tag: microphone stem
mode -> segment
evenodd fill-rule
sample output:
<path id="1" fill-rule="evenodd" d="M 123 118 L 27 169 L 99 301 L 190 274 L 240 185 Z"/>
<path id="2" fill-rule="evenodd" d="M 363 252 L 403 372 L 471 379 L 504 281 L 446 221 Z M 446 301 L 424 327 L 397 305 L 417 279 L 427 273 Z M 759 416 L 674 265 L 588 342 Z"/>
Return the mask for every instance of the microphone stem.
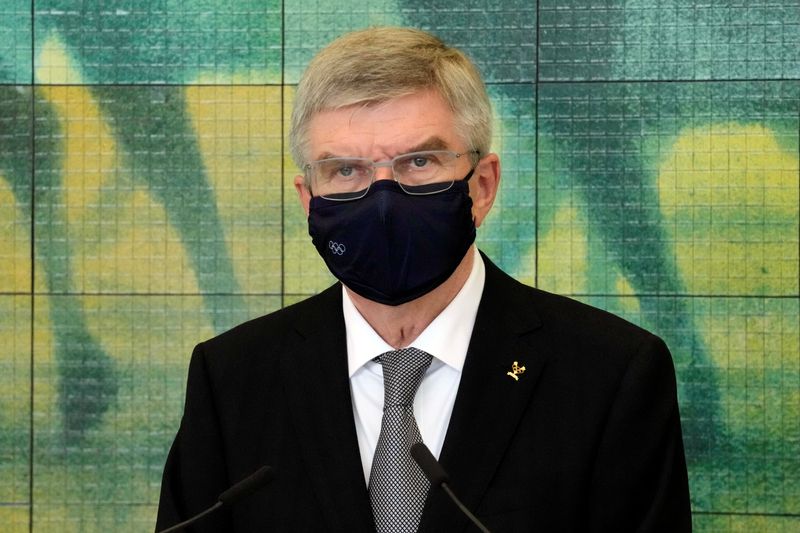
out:
<path id="1" fill-rule="evenodd" d="M 207 509 L 201 513 L 189 519 L 179 523 L 165 530 L 163 530 L 159 533 L 171 533 L 180 530 L 194 522 L 216 510 L 224 504 L 220 501 L 217 501 L 213 506 Z"/>
<path id="2" fill-rule="evenodd" d="M 447 483 L 442 483 L 441 486 L 444 491 L 448 494 L 453 501 L 470 520 L 484 533 L 491 533 L 463 504 L 450 489 Z"/>

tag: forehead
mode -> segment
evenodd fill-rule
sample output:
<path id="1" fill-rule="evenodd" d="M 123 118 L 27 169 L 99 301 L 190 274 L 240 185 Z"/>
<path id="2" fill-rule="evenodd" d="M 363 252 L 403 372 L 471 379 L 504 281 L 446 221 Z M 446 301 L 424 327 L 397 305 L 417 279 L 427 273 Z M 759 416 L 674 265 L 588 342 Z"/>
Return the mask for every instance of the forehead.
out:
<path id="1" fill-rule="evenodd" d="M 373 105 L 357 105 L 320 112 L 313 116 L 309 123 L 308 135 L 310 156 L 311 160 L 340 156 L 369 157 L 375 159 L 387 158 L 416 149 L 432 139 L 440 140 L 443 148 L 461 151 L 465 149 L 456 131 L 454 116 L 449 107 L 436 91 L 421 91 Z"/>

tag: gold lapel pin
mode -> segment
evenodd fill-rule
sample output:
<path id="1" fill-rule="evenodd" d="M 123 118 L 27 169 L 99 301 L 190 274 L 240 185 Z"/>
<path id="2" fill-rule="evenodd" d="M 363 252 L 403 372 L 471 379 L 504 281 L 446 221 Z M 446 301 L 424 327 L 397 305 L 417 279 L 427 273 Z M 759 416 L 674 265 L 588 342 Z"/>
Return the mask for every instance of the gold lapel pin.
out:
<path id="1" fill-rule="evenodd" d="M 506 374 L 511 377 L 516 381 L 520 380 L 519 379 L 519 375 L 524 373 L 526 369 L 525 366 L 519 366 L 518 362 L 514 361 L 512 365 L 512 370 Z"/>

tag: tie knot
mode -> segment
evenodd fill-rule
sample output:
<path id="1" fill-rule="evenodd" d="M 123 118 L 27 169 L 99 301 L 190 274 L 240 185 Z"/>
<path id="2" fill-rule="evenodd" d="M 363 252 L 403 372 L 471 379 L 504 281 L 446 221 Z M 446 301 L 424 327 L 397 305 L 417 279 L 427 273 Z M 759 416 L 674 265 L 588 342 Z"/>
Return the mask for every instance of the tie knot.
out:
<path id="1" fill-rule="evenodd" d="M 432 355 L 416 348 L 407 348 L 388 352 L 378 356 L 383 369 L 384 389 L 384 408 L 397 405 L 410 406 L 413 402 L 414 397 L 424 375 L 432 360 Z"/>

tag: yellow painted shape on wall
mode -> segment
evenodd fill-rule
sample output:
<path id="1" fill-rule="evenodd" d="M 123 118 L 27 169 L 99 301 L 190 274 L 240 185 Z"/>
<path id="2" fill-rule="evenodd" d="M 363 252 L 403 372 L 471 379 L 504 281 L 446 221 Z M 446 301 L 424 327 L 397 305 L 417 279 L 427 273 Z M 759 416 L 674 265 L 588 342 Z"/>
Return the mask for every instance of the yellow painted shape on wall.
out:
<path id="1" fill-rule="evenodd" d="M 504 221 L 517 220 L 521 216 L 520 199 L 514 196 L 521 192 L 520 183 L 532 176 L 526 176 L 524 171 L 515 169 L 508 173 L 505 169 L 501 173 L 500 186 L 491 209 L 481 228 L 477 229 L 476 242 L 479 248 L 488 253 L 493 261 L 501 261 L 506 254 L 517 257 L 514 276 L 518 281 L 531 286 L 535 285 L 536 277 L 536 247 L 533 241 L 533 227 L 530 234 L 524 236 L 522 231 L 517 238 L 501 238 L 492 242 L 498 232 L 489 228 L 496 225 L 504 229 Z M 493 115 L 492 131 L 496 132 L 492 140 L 491 152 L 503 155 L 506 151 L 506 139 L 518 140 L 520 135 L 518 120 L 506 121 L 497 114 Z M 513 140 L 509 149 L 514 152 L 516 144 Z M 501 156 L 501 169 L 504 162 Z"/>
<path id="2" fill-rule="evenodd" d="M 50 297 L 43 295 L 36 295 L 34 301 L 33 331 L 34 377 L 34 426 L 41 430 L 43 426 L 50 426 L 54 431 L 57 427 L 56 393 L 58 376 L 55 358 L 55 341 L 50 312 Z M 46 423 L 52 421 L 51 425 Z"/>
<path id="3" fill-rule="evenodd" d="M 598 261 L 598 258 L 590 258 L 588 234 L 588 224 L 585 212 L 565 199 L 556 209 L 549 231 L 541 235 L 539 249 L 540 273 L 540 286 L 546 290 L 565 295 L 591 293 L 592 289 L 590 285 L 590 260 Z M 627 278 L 621 273 L 616 265 L 606 264 L 601 270 L 609 276 L 618 297 L 611 305 L 616 312 L 627 312 L 634 316 L 640 312 L 640 304 L 635 291 Z"/>
<path id="4" fill-rule="evenodd" d="M 35 76 L 37 83 L 44 84 L 78 84 L 83 82 L 79 69 L 75 67 L 75 63 L 68 53 L 66 48 L 63 43 L 56 34 L 51 34 L 46 37 L 42 44 L 35 63 Z"/>
<path id="5" fill-rule="evenodd" d="M 615 283 L 615 290 L 618 295 L 621 296 L 618 300 L 621 312 L 622 311 L 629 313 L 633 316 L 638 315 L 641 310 L 641 306 L 635 290 L 628 278 L 617 271 L 617 277 Z"/>
<path id="6" fill-rule="evenodd" d="M 703 312 L 695 315 L 695 322 L 704 339 L 713 363 L 719 372 L 725 422 L 731 432 L 736 435 L 745 435 L 748 440 L 758 444 L 796 434 L 800 417 L 800 390 L 796 385 L 800 371 L 797 358 L 800 335 L 800 316 L 796 305 L 784 305 L 789 300 L 737 298 L 709 298 L 702 301 Z M 788 446 L 784 452 L 786 460 L 796 460 Z"/>
<path id="7" fill-rule="evenodd" d="M 86 432 L 80 448 L 63 449 L 61 413 L 57 406 L 58 371 L 53 352 L 53 325 L 48 309 L 52 303 L 49 297 L 38 296 L 36 301 L 35 344 L 36 361 L 34 419 L 36 443 L 36 463 L 34 491 L 35 511 L 38 524 L 75 523 L 75 527 L 60 527 L 58 531 L 115 531 L 152 522 L 155 510 L 151 507 L 103 505 L 91 508 L 76 502 L 74 494 L 81 493 L 86 498 L 111 504 L 130 501 L 149 502 L 158 501 L 158 466 L 147 463 L 153 459 L 153 446 L 164 446 L 164 455 L 156 454 L 156 461 L 163 461 L 168 443 L 178 426 L 182 409 L 186 370 L 192 346 L 214 334 L 200 295 L 188 296 L 150 295 L 105 295 L 57 296 L 53 298 L 80 298 L 91 335 L 102 343 L 102 349 L 114 359 L 117 379 L 116 396 L 99 427 L 92 428 Z M 115 472 L 121 475 L 111 476 L 102 473 Z"/>
<path id="8" fill-rule="evenodd" d="M 283 183 L 285 203 L 284 255 L 285 293 L 306 295 L 320 292 L 332 284 L 335 280 L 312 244 L 308 231 L 307 218 L 301 206 L 293 184 L 294 178 L 299 172 L 287 148 L 284 152 L 284 172 Z M 295 91 L 293 86 L 285 86 L 284 91 L 285 112 L 284 117 L 284 131 L 286 135 L 285 147 L 288 146 L 288 136 L 290 117 Z M 297 301 L 292 296 L 291 301 Z"/>
<path id="9" fill-rule="evenodd" d="M 205 87 L 191 86 L 186 89 L 188 109 L 193 122 L 209 181 L 213 188 L 237 279 L 244 292 L 263 292 L 280 293 L 282 284 L 281 275 L 281 229 L 282 219 L 281 196 L 281 166 L 282 150 L 281 127 L 281 88 L 257 86 L 219 86 Z"/>
<path id="10" fill-rule="evenodd" d="M 31 310 L 30 281 L 28 281 L 27 294 L 0 296 L 0 344 L 3 348 L 0 352 L 0 428 L 14 431 L 24 427 L 27 432 L 29 427 L 30 399 L 30 360 Z M 38 331 L 39 325 L 34 317 L 33 323 L 34 341 L 34 353 L 38 360 L 49 361 L 52 336 L 49 328 L 45 331 Z M 48 313 L 47 298 L 37 298 L 37 315 L 42 312 Z M 35 278 L 35 291 L 40 294 L 46 291 L 45 281 L 40 277 Z M 47 346 L 44 353 L 38 351 L 41 346 Z M 35 392 L 40 393 L 43 389 L 37 388 Z M 48 388 L 50 384 L 45 384 L 43 388 Z"/>
<path id="11" fill-rule="evenodd" d="M 540 236 L 539 251 L 540 264 L 545 264 L 540 273 L 540 285 L 547 290 L 562 294 L 571 294 L 586 293 L 588 289 L 588 239 L 585 228 L 586 222 L 585 213 L 565 201 L 556 210 L 549 231 Z"/>
<path id="12" fill-rule="evenodd" d="M 29 451 L 28 436 L 30 429 L 30 417 L 31 409 L 30 362 L 31 304 L 29 295 L 0 295 L 0 384 L 0 436 L 2 440 L 0 447 L 0 502 L 25 502 L 29 500 Z M 17 515 L 0 505 L 0 531 L 5 531 L 3 524 L 14 524 Z M 20 512 L 25 509 L 15 509 Z"/>
<path id="13" fill-rule="evenodd" d="M 163 207 L 124 165 L 125 154 L 119 152 L 110 128 L 103 118 L 87 87 L 42 87 L 41 92 L 55 108 L 60 117 L 64 141 L 61 179 L 63 184 L 64 208 L 72 258 L 73 287 L 80 292 L 132 292 L 141 293 L 164 292 L 196 293 L 198 289 L 196 278 L 178 234 L 169 222 Z M 59 224 L 60 220 L 53 220 L 48 223 Z"/>
<path id="14" fill-rule="evenodd" d="M 680 134 L 671 152 L 660 164 L 658 180 L 660 205 L 670 237 L 674 241 L 678 268 L 690 294 L 758 294 L 771 295 L 796 294 L 798 290 L 798 215 L 797 186 L 799 161 L 796 154 L 783 150 L 771 130 L 757 124 L 719 123 L 688 129 Z"/>
<path id="15" fill-rule="evenodd" d="M 111 532 L 120 533 L 127 533 L 148 531 L 152 530 L 155 522 L 157 508 L 154 504 L 144 505 L 138 502 L 132 504 L 127 501 L 122 503 L 116 502 L 104 502 L 100 504 L 86 504 L 91 499 L 82 494 L 84 501 L 80 501 L 77 496 L 71 495 L 69 501 L 45 504 L 36 501 L 34 508 L 34 522 L 36 526 L 33 531 L 37 533 L 107 533 Z"/>
<path id="16" fill-rule="evenodd" d="M 25 292 L 30 291 L 31 278 L 30 245 L 30 223 L 25 221 L 26 217 L 22 216 L 22 206 L 18 206 L 12 190 L 8 182 L 2 174 L 0 174 L 0 292 Z"/>
<path id="17" fill-rule="evenodd" d="M 29 507 L 5 506 L 0 506 L 0 524 L 4 533 L 29 533 Z"/>

